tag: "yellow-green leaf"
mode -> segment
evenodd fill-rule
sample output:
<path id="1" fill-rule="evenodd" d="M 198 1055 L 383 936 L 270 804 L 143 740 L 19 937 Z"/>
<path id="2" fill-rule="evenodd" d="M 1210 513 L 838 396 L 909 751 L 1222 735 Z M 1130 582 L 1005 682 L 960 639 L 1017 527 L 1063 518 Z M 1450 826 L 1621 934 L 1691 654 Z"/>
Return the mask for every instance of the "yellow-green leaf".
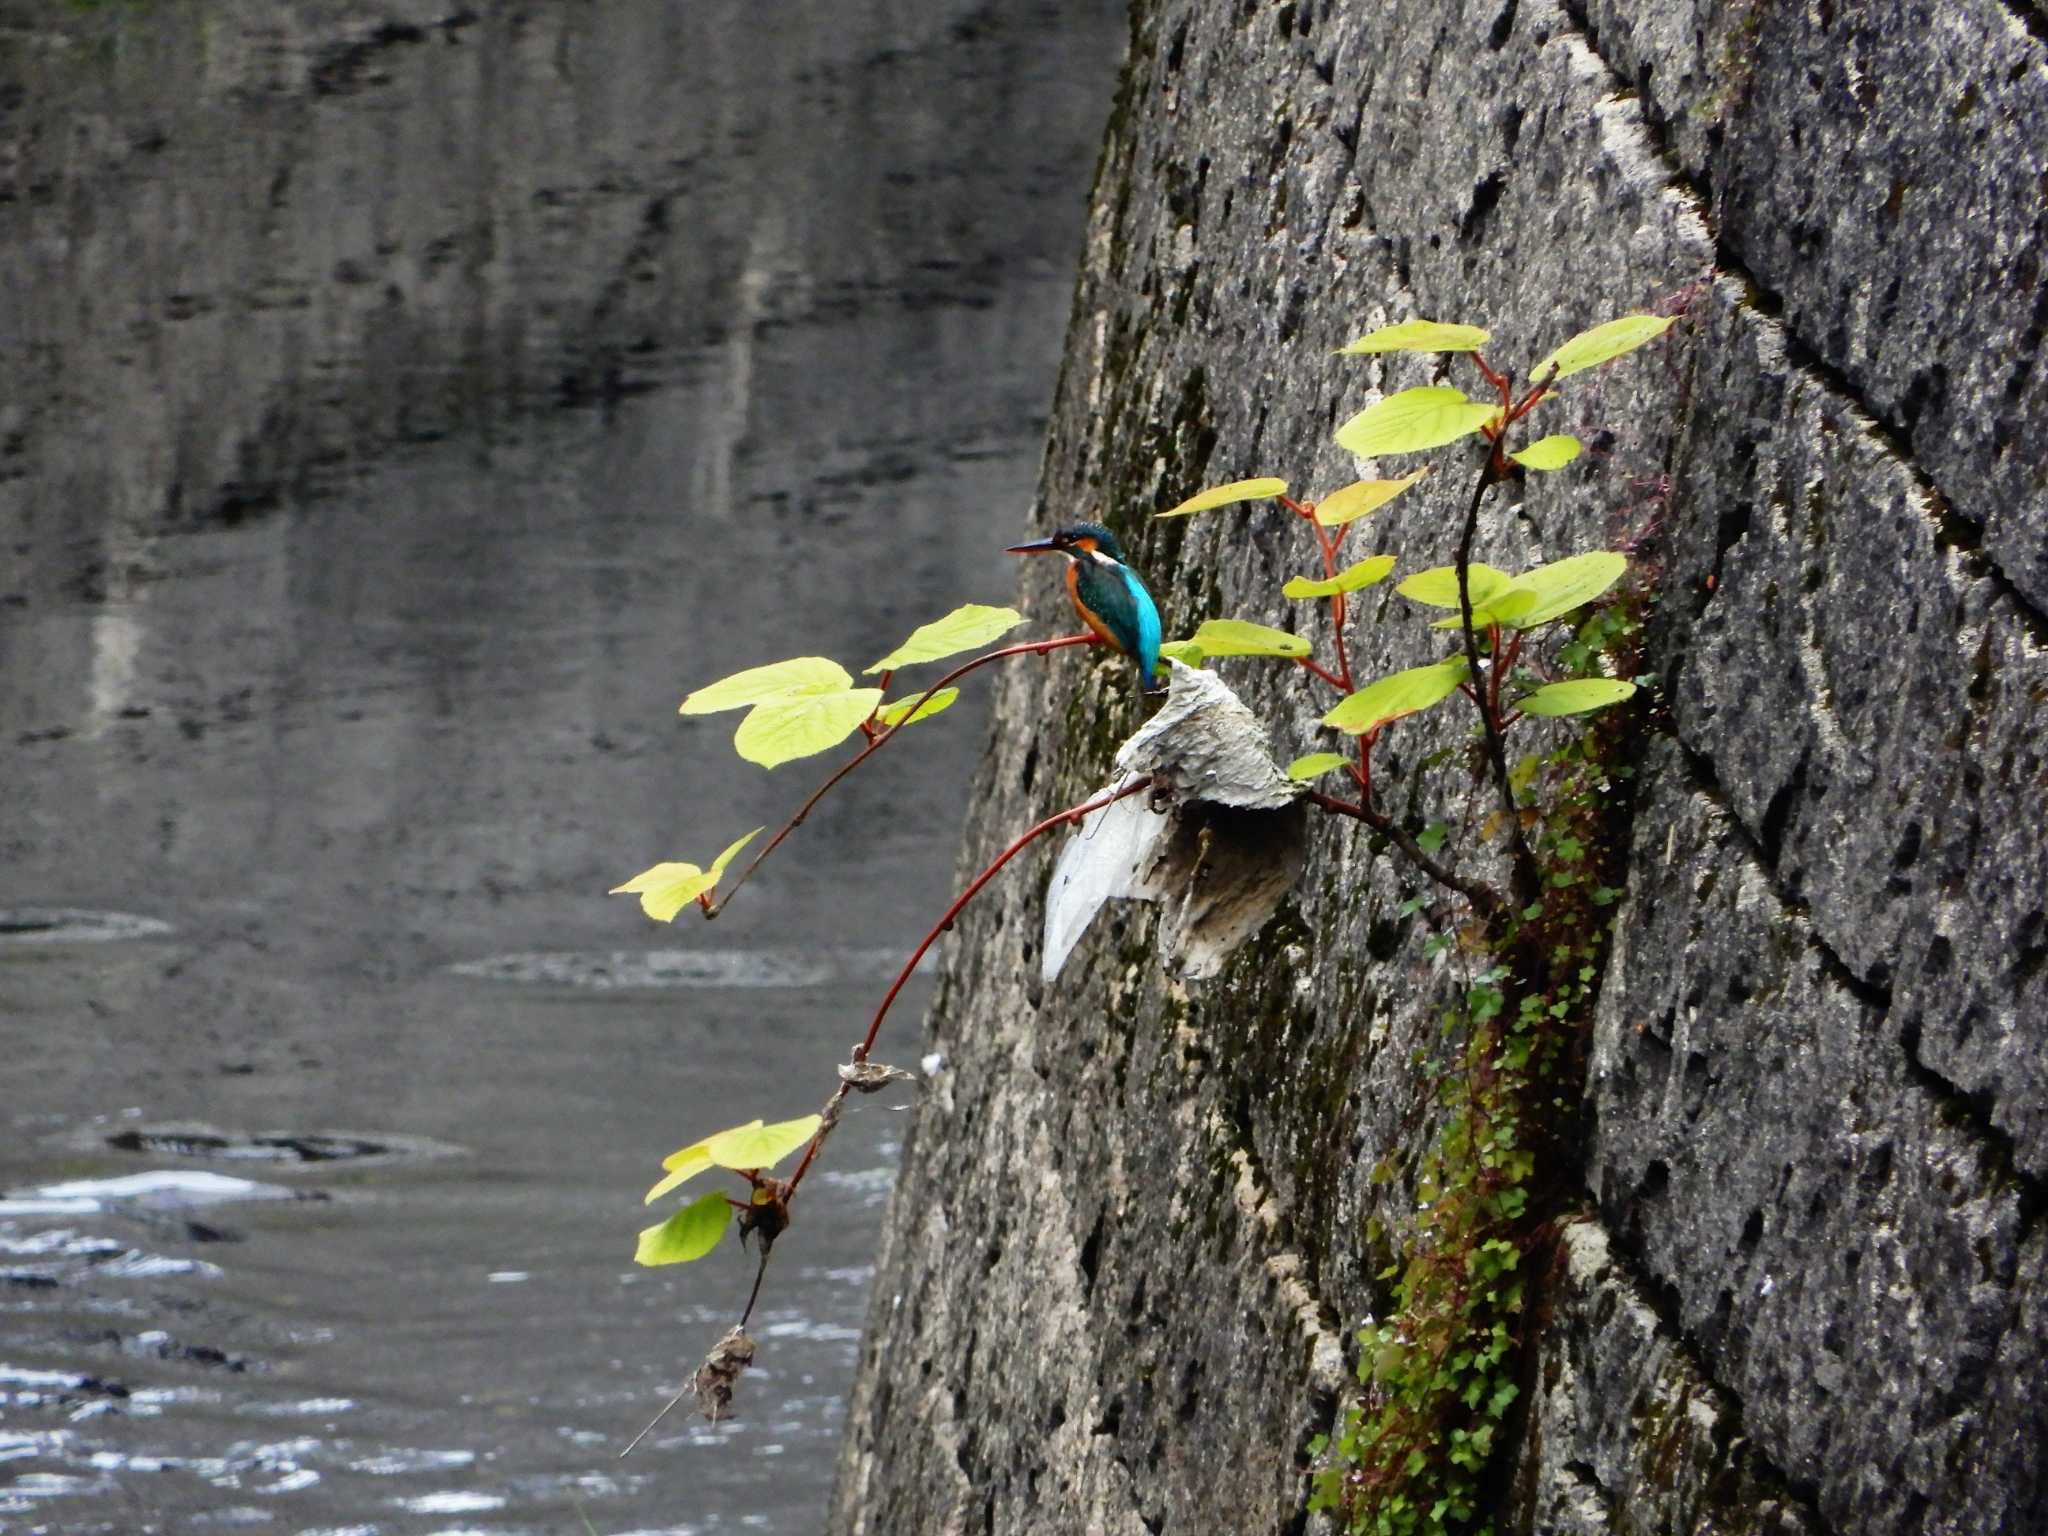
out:
<path id="1" fill-rule="evenodd" d="M 800 688 L 814 691 L 824 688 L 844 689 L 851 686 L 852 677 L 834 661 L 819 657 L 802 657 L 744 670 L 694 691 L 682 703 L 678 713 L 693 715 L 711 713 L 750 706 L 780 697 Z"/>
<path id="2" fill-rule="evenodd" d="M 924 720 L 950 707 L 960 697 L 960 689 L 948 686 L 936 692 L 912 714 L 910 712 L 918 697 L 914 695 L 885 705 L 877 717 L 880 724 L 890 727 Z"/>
<path id="3" fill-rule="evenodd" d="M 1441 566 L 1419 572 L 1406 579 L 1395 588 L 1402 595 L 1431 606 L 1457 609 L 1462 608 L 1456 566 Z M 1475 607 L 1510 586 L 1511 580 L 1507 573 L 1480 562 L 1472 562 L 1468 567 L 1468 590 Z"/>
<path id="4" fill-rule="evenodd" d="M 1309 640 L 1281 630 L 1240 620 L 1216 619 L 1203 622 L 1190 641 L 1206 656 L 1253 656 L 1296 657 L 1309 655 L 1311 647 Z"/>
<path id="5" fill-rule="evenodd" d="M 644 1203 L 650 1203 L 702 1172 L 715 1165 L 710 1157 L 707 1139 L 684 1148 L 664 1159 L 663 1165 L 668 1171 L 664 1178 L 651 1187 L 644 1198 Z"/>
<path id="6" fill-rule="evenodd" d="M 865 676 L 947 657 L 987 645 L 1024 622 L 1022 614 L 1011 608 L 969 603 L 932 622 L 918 628 L 892 652 L 863 671 Z"/>
<path id="7" fill-rule="evenodd" d="M 1593 551 L 1565 558 L 1528 571 L 1516 578 L 1513 587 L 1533 593 L 1536 603 L 1513 619 L 1517 628 L 1531 628 L 1566 614 L 1605 593 L 1627 571 L 1627 558 L 1613 551 Z"/>
<path id="8" fill-rule="evenodd" d="M 706 871 L 689 862 L 667 862 L 656 865 L 611 890 L 608 894 L 638 894 L 646 915 L 657 921 L 670 922 L 683 907 L 714 888 L 735 855 L 763 829 L 758 827 L 727 847 Z"/>
<path id="9" fill-rule="evenodd" d="M 1614 679 L 1591 678 L 1571 680 L 1547 685 L 1514 703 L 1526 715 L 1550 717 L 1578 714 L 1603 708 L 1630 698 L 1636 690 L 1635 683 Z"/>
<path id="10" fill-rule="evenodd" d="M 1484 603 L 1475 603 L 1472 616 L 1475 629 L 1493 626 L 1524 627 L 1523 618 L 1537 603 L 1537 596 L 1516 582 L 1494 593 Z M 1461 629 L 1463 624 L 1462 611 L 1433 623 L 1432 627 L 1438 629 Z"/>
<path id="11" fill-rule="evenodd" d="M 1389 574 L 1396 561 L 1394 555 L 1378 555 L 1354 564 L 1330 579 L 1314 579 L 1299 576 L 1286 581 L 1282 590 L 1286 596 L 1296 599 L 1326 597 L 1375 585 Z"/>
<path id="12" fill-rule="evenodd" d="M 1300 756 L 1288 765 L 1285 773 L 1288 778 L 1305 782 L 1347 765 L 1350 760 L 1341 753 L 1321 752 Z"/>
<path id="13" fill-rule="evenodd" d="M 1433 352 L 1474 350 L 1489 340 L 1489 331 L 1473 326 L 1432 322 L 1418 319 L 1379 328 L 1338 350 L 1338 355 L 1353 355 L 1399 351 Z"/>
<path id="14" fill-rule="evenodd" d="M 716 1247 L 730 1220 L 730 1208 L 723 1194 L 712 1193 L 702 1197 L 672 1214 L 667 1220 L 640 1232 L 634 1261 L 646 1267 L 693 1261 L 702 1257 Z"/>
<path id="15" fill-rule="evenodd" d="M 1315 506 L 1315 520 L 1320 526 L 1333 527 L 1350 523 L 1373 513 L 1429 474 L 1429 465 L 1409 475 L 1394 479 L 1376 479 L 1356 481 L 1332 493 Z"/>
<path id="16" fill-rule="evenodd" d="M 1160 648 L 1159 653 L 1161 657 L 1178 661 L 1190 667 L 1199 667 L 1205 658 L 1205 651 L 1193 639 L 1164 643 Z"/>
<path id="17" fill-rule="evenodd" d="M 853 733 L 883 699 L 880 688 L 851 689 L 841 688 L 814 693 L 796 692 L 756 705 L 735 732 L 734 747 L 741 758 L 768 768 L 828 750 Z"/>
<path id="18" fill-rule="evenodd" d="M 1562 468 L 1582 453 L 1582 444 L 1575 437 L 1565 434 L 1554 434 L 1540 439 L 1509 455 L 1511 459 L 1527 468 L 1540 471 L 1549 471 Z"/>
<path id="19" fill-rule="evenodd" d="M 813 1114 L 766 1126 L 758 1119 L 707 1138 L 704 1145 L 712 1162 L 728 1169 L 761 1170 L 769 1168 L 809 1141 L 821 1124 L 820 1116 Z"/>
<path id="20" fill-rule="evenodd" d="M 1339 445 L 1360 457 L 1373 458 L 1392 453 L 1421 451 L 1445 445 L 1480 429 L 1498 417 L 1500 407 L 1471 401 L 1459 390 L 1444 386 L 1425 386 L 1401 391 L 1358 413 L 1338 428 L 1334 436 Z"/>
<path id="21" fill-rule="evenodd" d="M 1391 721 L 1433 706 L 1454 691 L 1467 673 L 1464 658 L 1452 658 L 1445 661 L 1392 674 L 1347 697 L 1321 718 L 1323 723 L 1348 734 L 1361 735 Z"/>
<path id="22" fill-rule="evenodd" d="M 1154 515 L 1161 517 L 1188 515 L 1239 502 L 1271 498 L 1285 494 L 1288 487 L 1286 481 L 1269 476 L 1232 482 L 1205 490 L 1170 508 Z"/>
<path id="23" fill-rule="evenodd" d="M 1637 348 L 1660 335 L 1676 322 L 1674 317 L 1637 314 L 1606 322 L 1574 336 L 1536 366 L 1529 377 L 1540 384 L 1548 375 L 1554 364 L 1558 379 L 1604 363 Z"/>

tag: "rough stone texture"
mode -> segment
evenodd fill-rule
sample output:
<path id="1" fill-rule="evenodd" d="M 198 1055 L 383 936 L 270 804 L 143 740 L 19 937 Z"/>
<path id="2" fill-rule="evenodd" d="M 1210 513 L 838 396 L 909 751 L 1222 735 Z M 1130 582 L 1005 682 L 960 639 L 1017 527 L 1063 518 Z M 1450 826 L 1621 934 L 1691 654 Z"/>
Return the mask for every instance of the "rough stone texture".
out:
<path id="1" fill-rule="evenodd" d="M 1569 12 L 1549 3 L 1211 6 L 1139 3 L 1130 67 L 1106 148 L 1041 493 L 1040 521 L 1107 514 L 1152 580 L 1174 634 L 1218 613 L 1299 625 L 1328 654 L 1328 619 L 1279 602 L 1278 581 L 1310 564 L 1306 540 L 1272 509 L 1151 525 L 1142 515 L 1218 480 L 1277 472 L 1311 495 L 1352 477 L 1327 433 L 1376 390 L 1435 377 L 1429 361 L 1354 362 L 1328 352 L 1372 324 L 1419 315 L 1491 325 L 1490 358 L 1524 365 L 1584 323 L 1652 305 L 1685 318 L 1664 344 L 1569 383 L 1541 428 L 1578 433 L 1594 451 L 1483 522 L 1480 557 L 1508 567 L 1600 544 L 1630 549 L 1657 592 L 1629 890 L 1599 1010 L 1582 1180 L 1594 1213 L 1567 1233 L 1532 1316 L 1529 1407 L 1503 1474 L 1509 1528 L 1571 1531 L 1972 1532 L 2048 1525 L 2041 1469 L 2048 856 L 2039 831 L 2047 692 L 2037 344 L 2038 168 L 2048 157 L 2041 27 L 2016 8 L 1684 6 Z M 1422 950 L 1433 917 L 1399 913 L 1414 884 L 1350 826 L 1316 820 L 1296 896 L 1213 984 L 1183 989 L 1160 977 L 1149 909 L 1106 912 L 1051 988 L 1030 981 L 1048 850 L 1030 856 L 964 920 L 930 1032 L 951 1063 L 914 1123 L 834 1510 L 840 1531 L 1302 1530 L 1306 1439 L 1337 1411 L 1360 1322 L 1388 1305 L 1376 1276 L 1416 1213 L 1409 1178 L 1437 1113 L 1411 1065 L 1460 975 Z M 1088 792 L 1135 721 L 1121 666 L 1067 656 L 1006 675 L 964 865 L 978 868 L 1016 828 Z M 1376 757 L 1386 810 L 1472 823 L 1485 808 L 1461 779 L 1408 771 L 1464 730 L 1447 715 L 1401 725 Z M 1456 454 L 1347 548 L 1446 561 L 1469 470 Z M 1439 654 L 1389 585 L 1366 594 L 1351 629 L 1352 664 L 1369 676 Z M 1258 662 L 1223 665 L 1285 754 L 1321 745 L 1299 674 Z M 1026 603 L 1057 614 L 1051 571 L 1031 572 Z"/>

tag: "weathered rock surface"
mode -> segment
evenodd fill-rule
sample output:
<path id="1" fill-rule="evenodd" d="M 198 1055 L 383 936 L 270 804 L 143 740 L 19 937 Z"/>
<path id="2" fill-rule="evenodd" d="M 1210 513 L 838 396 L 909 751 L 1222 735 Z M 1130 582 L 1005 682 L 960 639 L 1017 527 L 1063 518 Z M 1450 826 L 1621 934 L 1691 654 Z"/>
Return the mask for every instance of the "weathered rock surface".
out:
<path id="1" fill-rule="evenodd" d="M 1583 1159 L 1584 1219 L 1567 1225 L 1530 1324 L 1529 1385 L 1502 1496 L 1508 1527 L 1551 1531 L 1976 1532 L 2048 1528 L 2042 1359 L 2048 1111 L 2048 859 L 2039 817 L 2048 783 L 2048 513 L 2040 494 L 2048 411 L 2038 370 L 2048 69 L 2038 14 L 2021 6 L 1482 5 L 1207 5 L 1139 0 L 1123 97 L 1106 146 L 1041 494 L 1043 520 L 1107 514 L 1181 633 L 1219 613 L 1296 626 L 1327 647 L 1329 620 L 1276 597 L 1312 554 L 1279 512 L 1239 509 L 1163 525 L 1144 517 L 1207 483 L 1274 472 L 1314 495 L 1353 476 L 1328 431 L 1370 396 L 1437 376 L 1428 361 L 1347 362 L 1330 350 L 1376 323 L 1418 315 L 1490 325 L 1490 359 L 1524 365 L 1584 323 L 1647 307 L 1684 318 L 1663 344 L 1568 385 L 1542 426 L 1586 439 L 1589 460 L 1519 490 L 1525 517 L 1487 517 L 1480 557 L 1507 567 L 1596 545 L 1630 549 L 1656 590 L 1629 882 L 1598 1010 Z M 930 1031 L 951 1067 L 919 1110 L 893 1212 L 834 1518 L 844 1532 L 1303 1530 L 1306 1447 L 1350 1387 L 1357 1326 L 1390 1304 L 1378 1274 L 1417 1215 L 1409 1179 L 1436 1115 L 1414 1061 L 1460 978 L 1422 950 L 1432 915 L 1398 910 L 1416 884 L 1348 825 L 1315 820 L 1297 894 L 1212 984 L 1163 978 L 1150 908 L 1105 912 L 1052 987 L 1034 981 L 1046 849 L 966 915 Z M 1089 792 L 1136 721 L 1120 669 L 1067 658 L 1006 676 L 965 863 L 976 868 L 1017 828 Z M 1469 470 L 1444 454 L 1438 474 L 1348 547 L 1445 562 Z M 1470 818 L 1462 783 L 1423 788 L 1409 770 L 1459 726 L 1402 725 L 1376 758 L 1389 811 Z M 1384 587 L 1357 605 L 1350 656 L 1368 676 L 1435 657 L 1434 639 Z M 1299 674 L 1253 661 L 1224 667 L 1287 753 L 1321 745 Z M 1049 572 L 1033 572 L 1032 607 L 1058 612 Z"/>

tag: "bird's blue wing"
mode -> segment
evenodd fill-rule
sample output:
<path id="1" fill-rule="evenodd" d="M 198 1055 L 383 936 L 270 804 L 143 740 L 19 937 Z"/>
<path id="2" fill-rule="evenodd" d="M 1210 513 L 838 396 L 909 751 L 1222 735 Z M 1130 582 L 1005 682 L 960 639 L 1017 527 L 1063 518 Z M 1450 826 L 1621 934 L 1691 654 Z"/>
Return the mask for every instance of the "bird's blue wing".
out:
<path id="1" fill-rule="evenodd" d="M 1131 602 L 1131 636 L 1134 643 L 1128 648 L 1140 666 L 1142 680 L 1149 685 L 1157 668 L 1163 635 L 1160 614 L 1150 594 L 1136 575 L 1126 567 L 1120 570 Z"/>

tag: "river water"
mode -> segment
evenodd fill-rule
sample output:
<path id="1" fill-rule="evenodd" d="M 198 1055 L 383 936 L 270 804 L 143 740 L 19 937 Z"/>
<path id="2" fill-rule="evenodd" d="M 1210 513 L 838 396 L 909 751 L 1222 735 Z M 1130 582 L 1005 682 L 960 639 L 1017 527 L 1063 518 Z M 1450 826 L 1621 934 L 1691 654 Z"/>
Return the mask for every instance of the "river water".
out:
<path id="1" fill-rule="evenodd" d="M 761 772 L 730 754 L 732 716 L 678 720 L 681 693 L 736 667 L 811 652 L 861 666 L 958 601 L 1008 602 L 1015 584 L 1001 547 L 1025 528 L 1092 163 L 1124 37 L 1116 4 L 689 3 L 516 6 L 281 0 L 3 4 L 0 13 L 0 915 L 0 1528 L 10 1532 L 812 1532 L 818 1525 L 907 1090 L 857 1100 L 770 1265 L 737 1418 L 714 1426 L 677 1411 L 625 1462 L 616 1457 L 743 1305 L 753 1260 L 729 1244 L 691 1267 L 639 1270 L 629 1258 L 661 1156 L 712 1128 L 815 1109 L 891 972 L 947 897 L 964 786 L 984 722 L 965 704 L 852 779 L 716 922 L 657 927 L 605 889 L 660 858 L 697 859 L 791 810 L 820 776 L 814 763 Z M 879 1054 L 913 1051 L 917 987 Z"/>

